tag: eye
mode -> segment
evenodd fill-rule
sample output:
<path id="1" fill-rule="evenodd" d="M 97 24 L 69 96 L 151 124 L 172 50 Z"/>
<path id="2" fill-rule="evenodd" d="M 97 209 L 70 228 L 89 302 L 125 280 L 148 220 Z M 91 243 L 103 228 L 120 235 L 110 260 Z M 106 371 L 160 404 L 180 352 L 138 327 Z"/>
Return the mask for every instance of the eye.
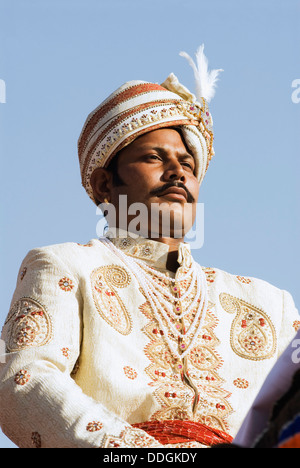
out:
<path id="1" fill-rule="evenodd" d="M 194 167 L 192 163 L 184 162 L 182 162 L 182 165 L 186 167 L 192 171 L 194 171 Z"/>
<path id="2" fill-rule="evenodd" d="M 161 157 L 157 155 L 153 154 L 149 154 L 145 156 L 145 159 L 148 160 L 161 160 Z"/>

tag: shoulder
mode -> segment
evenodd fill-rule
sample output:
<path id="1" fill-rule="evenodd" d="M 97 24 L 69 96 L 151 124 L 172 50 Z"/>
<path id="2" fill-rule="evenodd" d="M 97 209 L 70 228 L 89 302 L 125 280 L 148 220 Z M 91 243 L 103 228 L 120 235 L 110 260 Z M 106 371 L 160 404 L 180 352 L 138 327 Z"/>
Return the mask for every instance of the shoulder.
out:
<path id="1" fill-rule="evenodd" d="M 250 276 L 246 276 L 242 274 L 231 273 L 218 268 L 212 267 L 204 267 L 203 269 L 206 274 L 208 282 L 211 283 L 217 282 L 219 286 L 220 285 L 231 287 L 236 290 L 244 291 L 257 290 L 261 290 L 272 291 L 278 293 L 284 292 L 281 289 L 267 281 L 259 278 Z"/>
<path id="2" fill-rule="evenodd" d="M 223 307 L 228 308 L 228 304 L 236 304 L 237 302 L 264 310 L 269 311 L 271 315 L 280 313 L 283 310 L 286 297 L 290 295 L 285 291 L 265 280 L 258 278 L 241 274 L 235 274 L 216 268 L 204 268 L 209 287 L 214 297 Z"/>
<path id="3" fill-rule="evenodd" d="M 20 269 L 21 271 L 31 266 L 35 269 L 42 270 L 48 268 L 52 269 L 59 268 L 63 268 L 75 274 L 92 268 L 96 265 L 107 262 L 105 246 L 97 239 L 93 239 L 86 243 L 72 242 L 58 243 L 34 248 L 27 253 L 22 262 Z"/>

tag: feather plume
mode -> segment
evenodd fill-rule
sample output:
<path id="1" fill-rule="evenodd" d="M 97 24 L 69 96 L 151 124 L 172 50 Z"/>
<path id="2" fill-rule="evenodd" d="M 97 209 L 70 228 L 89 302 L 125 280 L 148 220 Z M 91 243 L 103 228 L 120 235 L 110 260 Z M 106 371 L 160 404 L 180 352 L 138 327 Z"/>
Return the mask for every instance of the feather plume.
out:
<path id="1" fill-rule="evenodd" d="M 203 98 L 208 102 L 214 97 L 215 93 L 216 83 L 218 80 L 218 76 L 222 69 L 216 69 L 209 71 L 208 68 L 208 62 L 207 58 L 204 53 L 204 43 L 198 49 L 196 53 L 196 64 L 193 60 L 186 52 L 180 52 L 180 56 L 186 58 L 193 69 L 196 83 L 196 95 L 199 102 Z"/>

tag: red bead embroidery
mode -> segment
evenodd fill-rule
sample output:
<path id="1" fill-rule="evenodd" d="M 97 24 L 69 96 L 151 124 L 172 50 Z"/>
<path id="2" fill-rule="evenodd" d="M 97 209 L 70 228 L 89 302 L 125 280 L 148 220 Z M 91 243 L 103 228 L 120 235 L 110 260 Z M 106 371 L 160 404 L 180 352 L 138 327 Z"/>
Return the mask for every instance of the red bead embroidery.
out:
<path id="1" fill-rule="evenodd" d="M 293 328 L 294 328 L 296 332 L 300 329 L 300 322 L 299 320 L 295 320 L 293 323 Z"/>
<path id="2" fill-rule="evenodd" d="M 133 380 L 138 377 L 136 376 L 138 375 L 136 371 L 132 368 L 129 366 L 125 366 L 123 369 L 125 374 L 129 379 Z"/>
<path id="3" fill-rule="evenodd" d="M 251 283 L 251 279 L 241 276 L 236 276 L 237 279 L 241 282 L 245 284 L 247 284 Z"/>
<path id="4" fill-rule="evenodd" d="M 41 437 L 39 433 L 37 432 L 33 432 L 31 437 L 32 443 L 35 448 L 41 448 Z"/>
<path id="5" fill-rule="evenodd" d="M 244 389 L 248 388 L 249 384 L 249 383 L 246 379 L 240 378 L 238 378 L 234 380 L 233 383 L 237 388 Z"/>
<path id="6" fill-rule="evenodd" d="M 22 281 L 27 271 L 27 267 L 23 267 L 25 268 L 21 271 L 20 276 L 21 281 Z"/>
<path id="7" fill-rule="evenodd" d="M 28 371 L 22 369 L 16 374 L 14 380 L 16 384 L 20 385 L 24 385 L 28 382 L 30 378 L 30 373 L 29 375 Z"/>
<path id="8" fill-rule="evenodd" d="M 58 283 L 60 288 L 65 291 L 70 291 L 72 290 L 74 286 L 72 282 L 69 278 L 64 277 Z"/>
<path id="9" fill-rule="evenodd" d="M 69 358 L 70 354 L 70 352 L 69 348 L 65 347 L 66 348 L 62 348 L 62 351 L 61 349 L 63 355 L 68 358 Z"/>
<path id="10" fill-rule="evenodd" d="M 103 424 L 101 422 L 97 421 L 91 421 L 93 422 L 89 422 L 86 427 L 87 431 L 91 432 L 95 432 L 101 430 L 103 426 Z"/>

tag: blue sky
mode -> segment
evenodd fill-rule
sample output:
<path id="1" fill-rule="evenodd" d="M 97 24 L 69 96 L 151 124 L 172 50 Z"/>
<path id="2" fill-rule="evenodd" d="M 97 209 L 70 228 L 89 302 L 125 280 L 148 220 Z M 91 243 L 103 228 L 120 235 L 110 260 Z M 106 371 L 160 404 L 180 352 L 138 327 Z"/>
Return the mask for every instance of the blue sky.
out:
<path id="1" fill-rule="evenodd" d="M 6 103 L 0 103 L 1 203 L 1 327 L 8 311 L 20 263 L 28 251 L 34 247 L 69 241 L 86 242 L 96 236 L 96 226 L 99 219 L 94 206 L 81 186 L 77 152 L 77 140 L 86 117 L 99 103 L 124 82 L 134 79 L 161 82 L 173 71 L 190 90 L 194 92 L 194 77 L 191 69 L 179 53 L 182 49 L 192 55 L 202 42 L 211 68 L 223 68 L 215 97 L 210 106 L 214 121 L 215 135 L 215 155 L 201 188 L 199 201 L 205 203 L 205 239 L 203 247 L 193 253 L 201 265 L 221 268 L 235 274 L 258 277 L 291 292 L 298 307 L 300 302 L 298 271 L 299 259 L 299 194 L 300 104 L 292 101 L 292 82 L 300 77 L 299 56 L 300 34 L 299 28 L 300 2 L 292 0 L 209 0 L 154 0 L 147 2 L 140 0 L 0 0 L 0 79 L 6 83 Z M 0 432 L 0 447 L 14 446 Z"/>

